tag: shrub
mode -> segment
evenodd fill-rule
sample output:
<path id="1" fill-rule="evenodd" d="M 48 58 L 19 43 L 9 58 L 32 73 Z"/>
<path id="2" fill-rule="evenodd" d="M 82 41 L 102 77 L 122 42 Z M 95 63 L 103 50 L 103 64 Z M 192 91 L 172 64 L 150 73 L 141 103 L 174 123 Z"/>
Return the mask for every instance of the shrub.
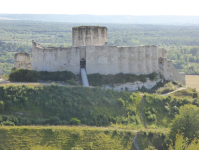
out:
<path id="1" fill-rule="evenodd" d="M 104 133 L 106 134 L 110 134 L 112 132 L 109 130 L 105 130 Z"/>
<path id="2" fill-rule="evenodd" d="M 165 110 L 165 111 L 170 112 L 170 110 L 169 106 L 164 106 Z"/>
<path id="3" fill-rule="evenodd" d="M 0 115 L 0 123 L 3 122 L 3 119 Z"/>
<path id="4" fill-rule="evenodd" d="M 9 75 L 9 79 L 10 81 L 21 82 L 36 82 L 38 80 L 45 80 L 62 81 L 70 80 L 74 79 L 75 75 L 72 72 L 68 71 L 60 71 L 52 72 L 42 71 L 38 72 L 33 70 L 23 69 L 13 69 L 11 73 Z"/>
<path id="5" fill-rule="evenodd" d="M 6 121 L 4 121 L 0 124 L 3 126 L 15 126 L 14 122 L 12 122 L 8 120 Z"/>
<path id="6" fill-rule="evenodd" d="M 51 124 L 58 125 L 60 124 L 60 119 L 56 116 L 51 116 L 47 122 Z"/>
<path id="7" fill-rule="evenodd" d="M 70 85 L 77 85 L 77 83 L 73 80 L 67 80 L 66 82 Z"/>
<path id="8" fill-rule="evenodd" d="M 3 111 L 4 109 L 4 102 L 2 101 L 0 101 L 0 111 Z"/>
<path id="9" fill-rule="evenodd" d="M 80 125 L 81 123 L 81 121 L 80 120 L 76 118 L 72 118 L 70 121 L 70 124 L 73 125 Z"/>
<path id="10" fill-rule="evenodd" d="M 125 102 L 121 99 L 123 98 L 119 98 L 117 101 L 117 102 L 120 106 L 124 106 L 125 104 Z"/>
<path id="11" fill-rule="evenodd" d="M 158 150 L 156 149 L 155 148 L 155 147 L 148 145 L 148 148 L 143 149 L 146 150 Z"/>
<path id="12" fill-rule="evenodd" d="M 75 76 L 71 71 L 59 71 L 53 72 L 41 71 L 39 72 L 40 76 L 40 79 L 43 80 L 47 80 L 60 81 L 64 81 L 73 79 Z"/>
<path id="13" fill-rule="evenodd" d="M 193 93 L 193 98 L 198 98 L 198 93 L 196 92 Z"/>
<path id="14" fill-rule="evenodd" d="M 11 73 L 9 75 L 9 79 L 10 81 L 19 82 L 35 82 L 39 79 L 40 75 L 37 71 L 25 69 L 13 69 Z"/>
<path id="15" fill-rule="evenodd" d="M 150 80 L 154 81 L 155 80 L 157 79 L 157 73 L 153 72 L 155 73 L 152 73 L 148 75 Z"/>
<path id="16" fill-rule="evenodd" d="M 172 84 L 172 82 L 168 82 L 170 83 L 165 84 L 165 86 L 160 88 L 156 91 L 158 94 L 163 94 L 168 93 L 177 89 L 175 85 Z"/>

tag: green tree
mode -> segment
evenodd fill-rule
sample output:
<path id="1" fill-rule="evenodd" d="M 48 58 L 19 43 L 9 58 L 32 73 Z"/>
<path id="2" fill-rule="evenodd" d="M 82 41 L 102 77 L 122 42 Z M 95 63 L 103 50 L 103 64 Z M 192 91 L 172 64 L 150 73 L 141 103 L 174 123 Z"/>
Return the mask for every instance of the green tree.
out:
<path id="1" fill-rule="evenodd" d="M 187 143 L 189 143 L 186 137 L 185 139 L 182 134 L 179 135 L 178 133 L 176 136 L 176 140 L 174 145 L 176 146 L 169 145 L 171 146 L 169 146 L 170 148 L 168 149 L 173 150 L 198 150 L 199 148 L 199 140 L 196 139 L 196 138 L 189 144 Z"/>
<path id="2" fill-rule="evenodd" d="M 191 52 L 193 56 L 199 56 L 199 46 L 195 46 L 191 48 L 190 51 Z"/>
<path id="3" fill-rule="evenodd" d="M 190 105 L 185 105 L 181 107 L 180 107 L 179 111 L 179 115 L 176 115 L 171 125 L 170 126 L 170 135 L 171 139 L 175 140 L 175 135 L 179 133 L 182 134 L 184 134 L 185 137 L 189 138 L 189 140 L 193 140 L 195 137 L 199 137 L 198 133 L 199 129 L 199 108 L 197 106 L 189 104 Z"/>

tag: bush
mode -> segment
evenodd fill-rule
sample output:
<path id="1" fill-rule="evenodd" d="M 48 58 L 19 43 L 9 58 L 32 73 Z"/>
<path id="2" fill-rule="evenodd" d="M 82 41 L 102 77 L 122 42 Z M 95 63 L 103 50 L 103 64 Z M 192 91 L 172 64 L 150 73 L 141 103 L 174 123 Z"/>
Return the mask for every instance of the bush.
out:
<path id="1" fill-rule="evenodd" d="M 168 82 L 170 83 L 165 84 L 165 86 L 160 88 L 156 91 L 158 94 L 163 94 L 168 93 L 177 89 L 175 85 L 172 84 L 172 82 Z"/>
<path id="2" fill-rule="evenodd" d="M 119 83 L 123 83 L 139 81 L 144 82 L 142 83 L 146 82 L 147 78 L 149 78 L 151 80 L 156 80 L 157 76 L 157 75 L 158 74 L 154 73 L 147 75 L 138 75 L 138 76 L 134 74 L 127 74 L 119 73 L 115 75 L 104 75 L 97 73 L 93 74 L 89 74 L 88 76 L 89 84 L 92 86 L 98 86 L 107 85 L 107 84 L 111 85 Z M 125 90 L 128 90 L 126 87 Z"/>
<path id="3" fill-rule="evenodd" d="M 80 125 L 81 123 L 81 121 L 80 120 L 76 118 L 72 118 L 70 121 L 70 124 L 73 125 Z"/>
<path id="4" fill-rule="evenodd" d="M 12 122 L 8 120 L 6 121 L 4 121 L 0 124 L 3 126 L 15 126 L 14 122 Z"/>
<path id="5" fill-rule="evenodd" d="M 73 80 L 67 80 L 66 82 L 71 85 L 77 85 L 77 83 Z"/>
<path id="6" fill-rule="evenodd" d="M 155 73 L 152 73 L 148 75 L 150 80 L 154 81 L 155 80 L 157 79 L 157 73 L 153 72 Z"/>
<path id="7" fill-rule="evenodd" d="M 45 80 L 62 81 L 70 80 L 74 79 L 75 75 L 72 72 L 68 71 L 60 71 L 52 72 L 42 71 L 38 72 L 33 70 L 23 69 L 13 69 L 11 73 L 9 75 L 9 79 L 10 81 L 19 82 L 36 82 L 38 80 Z"/>
<path id="8" fill-rule="evenodd" d="M 43 80 L 47 80 L 60 81 L 64 81 L 73 79 L 75 76 L 71 71 L 59 71 L 53 72 L 41 71 L 39 72 L 40 76 L 40 79 Z"/>
<path id="9" fill-rule="evenodd" d="M 39 79 L 40 75 L 37 71 L 25 69 L 13 69 L 9 75 L 9 79 L 10 81 L 19 82 L 35 82 Z"/>
<path id="10" fill-rule="evenodd" d="M 3 111 L 4 109 L 4 102 L 2 101 L 0 101 L 0 111 Z"/>
<path id="11" fill-rule="evenodd" d="M 123 98 L 119 98 L 117 101 L 117 102 L 120 106 L 124 106 L 125 104 L 125 102 L 121 99 Z"/>
<path id="12" fill-rule="evenodd" d="M 198 98 L 198 93 L 196 92 L 193 93 L 193 98 Z"/>
<path id="13" fill-rule="evenodd" d="M 59 125 L 60 123 L 60 119 L 56 116 L 52 116 L 48 119 L 50 120 L 47 120 L 47 123 L 55 125 Z"/>
<path id="14" fill-rule="evenodd" d="M 3 119 L 0 115 L 0 123 L 3 122 Z"/>

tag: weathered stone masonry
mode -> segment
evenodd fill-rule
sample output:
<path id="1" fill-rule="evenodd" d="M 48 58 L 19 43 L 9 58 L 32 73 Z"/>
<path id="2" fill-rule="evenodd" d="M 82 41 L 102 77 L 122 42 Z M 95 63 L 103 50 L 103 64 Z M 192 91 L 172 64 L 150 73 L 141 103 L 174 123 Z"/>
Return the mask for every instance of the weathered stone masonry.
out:
<path id="1" fill-rule="evenodd" d="M 155 72 L 160 73 L 168 80 L 177 81 L 185 85 L 185 78 L 184 74 L 180 74 L 173 66 L 172 62 L 167 59 L 167 50 L 163 48 L 159 48 L 155 45 L 151 45 L 131 47 L 107 46 L 107 27 L 91 27 L 81 27 L 73 28 L 73 47 L 43 47 L 34 41 L 32 43 L 32 55 L 33 59 L 32 64 L 32 69 L 38 71 L 62 71 L 67 70 L 72 72 L 76 74 L 80 74 L 80 60 L 84 59 L 86 62 L 86 68 L 87 74 L 99 73 L 105 75 L 110 74 L 125 73 L 136 74 L 138 75 L 143 74 L 147 74 Z"/>

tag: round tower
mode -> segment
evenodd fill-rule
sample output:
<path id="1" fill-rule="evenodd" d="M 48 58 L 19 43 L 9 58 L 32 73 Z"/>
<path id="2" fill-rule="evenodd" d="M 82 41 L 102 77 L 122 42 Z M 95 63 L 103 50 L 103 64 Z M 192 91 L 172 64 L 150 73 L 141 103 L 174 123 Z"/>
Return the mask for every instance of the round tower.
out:
<path id="1" fill-rule="evenodd" d="M 107 44 L 107 29 L 106 27 L 96 26 L 81 26 L 77 27 L 73 27 L 72 30 L 72 46 L 80 46 L 95 45 L 99 45 L 99 46 Z"/>

